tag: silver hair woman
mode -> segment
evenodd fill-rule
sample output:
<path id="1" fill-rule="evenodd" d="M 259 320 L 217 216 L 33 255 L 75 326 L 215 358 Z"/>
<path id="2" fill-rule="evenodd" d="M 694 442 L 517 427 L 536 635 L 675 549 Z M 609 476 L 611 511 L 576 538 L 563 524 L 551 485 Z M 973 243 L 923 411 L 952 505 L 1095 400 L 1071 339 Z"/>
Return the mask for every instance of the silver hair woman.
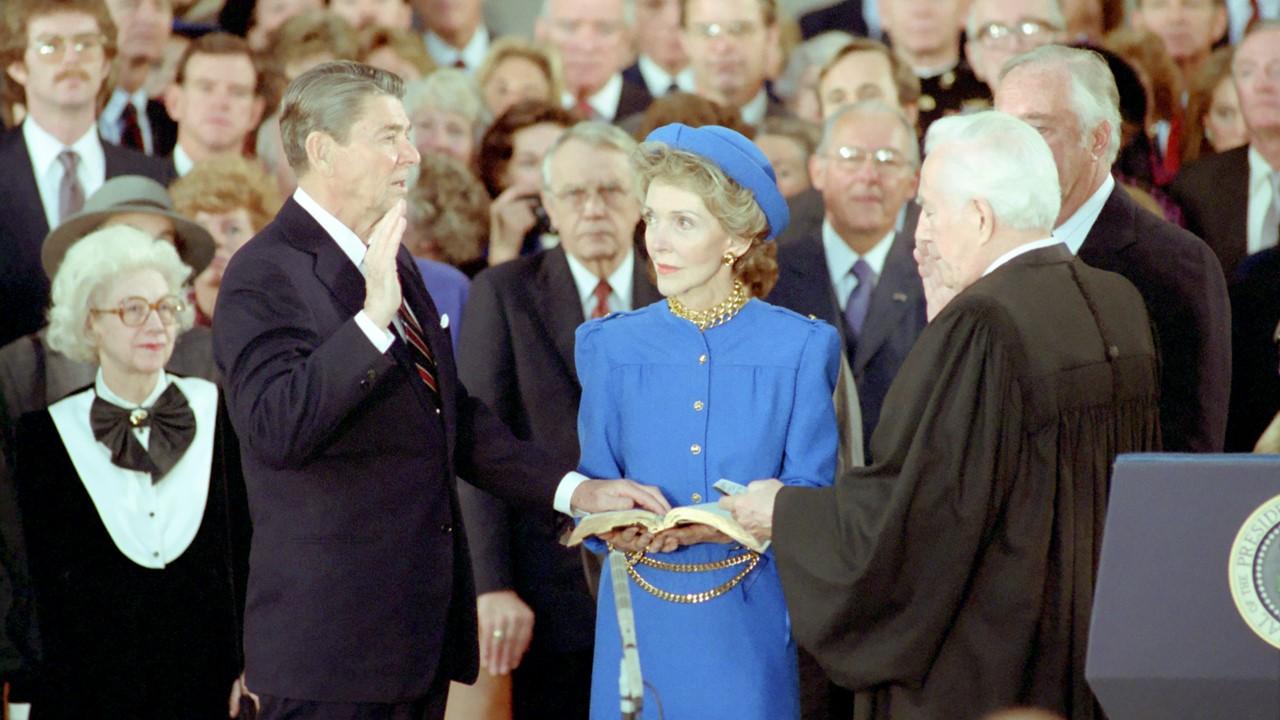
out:
<path id="1" fill-rule="evenodd" d="M 405 87 L 404 102 L 406 111 L 414 125 L 415 141 L 419 152 L 424 155 L 435 153 L 447 155 L 468 166 L 472 163 L 476 141 L 484 120 L 484 108 L 476 85 L 467 73 L 459 69 L 441 68 L 422 79 L 409 84 Z"/>
<path id="2" fill-rule="evenodd" d="M 247 517 L 243 487 L 227 479 L 217 424 L 218 390 L 210 381 L 175 376 L 164 371 L 178 335 L 191 326 L 194 313 L 183 299 L 192 269 L 181 261 L 173 245 L 128 226 L 110 226 L 78 239 L 55 264 L 48 345 L 70 357 L 99 366 L 94 384 L 18 421 L 14 475 L 26 551 L 14 559 L 15 627 L 31 629 L 38 618 L 40 633 L 18 641 L 31 682 L 28 699 L 38 713 L 52 717 L 223 717 L 246 696 L 240 677 L 238 572 L 247 562 Z"/>

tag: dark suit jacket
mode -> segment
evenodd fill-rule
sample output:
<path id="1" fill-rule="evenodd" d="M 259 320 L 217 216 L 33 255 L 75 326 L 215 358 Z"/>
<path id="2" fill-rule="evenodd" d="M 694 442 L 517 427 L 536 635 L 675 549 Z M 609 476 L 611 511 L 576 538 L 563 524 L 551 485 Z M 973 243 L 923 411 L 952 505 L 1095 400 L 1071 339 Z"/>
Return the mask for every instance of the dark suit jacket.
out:
<path id="1" fill-rule="evenodd" d="M 925 303 L 922 284 L 912 252 L 918 208 L 910 203 L 903 229 L 895 237 L 880 277 L 873 291 L 861 337 L 850 357 L 850 365 L 857 388 L 862 420 L 864 451 L 869 452 L 869 441 L 881 413 L 885 396 L 898 370 L 926 323 Z M 822 243 L 822 215 L 806 214 L 807 223 L 790 226 L 778 243 L 779 278 L 767 300 L 800 313 L 825 319 L 839 330 L 848 343 L 844 319 L 832 283 Z"/>
<path id="2" fill-rule="evenodd" d="M 1225 281 L 1217 259 L 1202 240 L 1141 208 L 1119 185 L 1109 197 L 1077 256 L 1089 265 L 1123 275 L 1137 287 L 1147 305 L 1153 323 L 1161 366 L 1161 419 L 1164 449 L 1173 452 L 1222 452 L 1231 379 L 1230 310 Z"/>
<path id="3" fill-rule="evenodd" d="M 838 30 L 865 37 L 868 33 L 860 0 L 842 0 L 833 5 L 811 11 L 802 15 L 799 21 L 801 32 L 805 40 L 827 31 Z"/>
<path id="4" fill-rule="evenodd" d="M 518 438 L 532 441 L 565 465 L 577 465 L 580 453 L 576 424 L 581 391 L 574 364 L 574 332 L 585 318 L 564 250 L 560 247 L 493 267 L 477 275 L 471 287 L 459 347 L 459 375 L 475 396 L 490 405 Z M 594 632 L 595 606 L 587 585 L 579 550 L 562 547 L 557 540 L 561 525 L 542 515 L 518 513 L 493 496 L 465 485 L 459 487 L 467 523 L 472 529 L 472 550 L 478 593 L 513 588 L 535 612 L 534 644 L 560 653 L 591 647 Z M 661 299 L 647 275 L 645 261 L 637 256 L 633 278 L 632 307 L 639 308 Z"/>
<path id="5" fill-rule="evenodd" d="M 49 298 L 50 282 L 40 262 L 40 250 L 49 227 L 22 131 L 20 125 L 0 136 L 0 200 L 3 204 L 3 221 L 0 225 L 0 309 L 0 347 L 37 330 L 46 323 L 45 314 Z M 147 176 L 166 184 L 171 178 L 161 161 L 103 141 L 107 178 L 131 174 Z"/>
<path id="6" fill-rule="evenodd" d="M 1247 254 L 1248 177 L 1248 145 L 1221 153 L 1208 155 L 1183 168 L 1168 188 L 1168 193 L 1181 207 L 1186 228 L 1204 240 L 1217 256 L 1226 277 L 1232 279 L 1238 266 Z"/>
<path id="7" fill-rule="evenodd" d="M 246 665 L 250 686 L 268 695 L 324 702 L 400 702 L 426 695 L 438 677 L 471 682 L 477 671 L 475 601 L 470 560 L 453 477 L 460 474 L 530 511 L 551 513 L 556 483 L 568 467 L 513 439 L 502 423 L 458 382 L 450 339 L 407 251 L 401 248 L 397 261 L 404 296 L 438 362 L 439 405 L 415 373 L 412 354 L 398 337 L 386 354 L 378 352 L 353 319 L 364 303 L 364 279 L 336 243 L 301 206 L 289 199 L 274 221 L 237 253 L 227 268 L 216 307 L 214 351 L 232 421 L 242 442 L 242 458 L 254 530 L 245 624 Z"/>
<path id="8" fill-rule="evenodd" d="M 1270 248 L 1252 255 L 1242 263 L 1230 288 L 1232 308 L 1232 361 L 1233 367 L 1231 402 L 1228 420 L 1226 450 L 1230 452 L 1250 452 L 1265 429 L 1280 410 L 1280 353 L 1277 346 L 1276 334 L 1280 320 L 1280 248 Z"/>
<path id="9" fill-rule="evenodd" d="M 654 100 L 642 78 L 639 83 L 630 82 L 624 77 L 622 90 L 616 110 L 609 122 L 617 122 L 632 115 L 644 112 Z"/>
<path id="10" fill-rule="evenodd" d="M 166 158 L 171 156 L 175 147 L 177 138 L 177 123 L 169 116 L 163 103 L 158 100 L 152 99 L 147 102 L 146 112 L 151 129 L 152 137 L 152 156 L 158 158 Z"/>

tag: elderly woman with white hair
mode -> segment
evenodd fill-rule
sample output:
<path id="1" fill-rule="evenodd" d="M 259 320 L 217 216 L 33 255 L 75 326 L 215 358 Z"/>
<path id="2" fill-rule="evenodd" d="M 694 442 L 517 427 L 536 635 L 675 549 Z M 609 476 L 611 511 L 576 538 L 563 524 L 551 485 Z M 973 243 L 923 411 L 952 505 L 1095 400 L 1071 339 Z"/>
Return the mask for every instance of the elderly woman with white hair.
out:
<path id="1" fill-rule="evenodd" d="M 243 487 L 228 470 L 238 469 L 218 427 L 218 389 L 211 381 L 168 374 L 165 369 L 178 335 L 191 326 L 194 312 L 183 299 L 192 269 L 181 261 L 173 245 L 127 226 L 113 226 L 90 233 L 55 260 L 48 345 L 69 357 L 99 366 L 94 384 L 19 420 L 13 471 L 25 546 L 21 559 L 30 582 L 16 589 L 10 626 L 29 630 L 21 646 L 34 718 L 216 718 L 235 716 L 241 702 L 239 609 L 249 527 Z"/>
<path id="2" fill-rule="evenodd" d="M 470 168 L 473 164 L 476 143 L 483 121 L 483 105 L 478 91 L 471 77 L 464 71 L 452 68 L 441 68 L 420 80 L 406 84 L 403 103 L 413 126 L 415 145 L 422 155 L 441 154 L 452 157 Z"/>

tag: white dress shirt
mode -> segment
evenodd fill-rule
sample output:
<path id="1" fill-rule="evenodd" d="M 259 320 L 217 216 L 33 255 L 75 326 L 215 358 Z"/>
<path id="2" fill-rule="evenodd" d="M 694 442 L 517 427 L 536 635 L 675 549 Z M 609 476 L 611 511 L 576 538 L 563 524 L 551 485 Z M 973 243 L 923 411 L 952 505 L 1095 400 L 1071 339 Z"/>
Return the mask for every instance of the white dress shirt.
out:
<path id="1" fill-rule="evenodd" d="M 105 183 L 105 154 L 96 128 L 92 126 L 70 146 L 66 146 L 42 127 L 32 117 L 27 117 L 22 124 L 22 132 L 35 177 L 36 183 L 48 224 L 51 229 L 57 227 L 63 219 L 59 217 L 59 197 L 64 168 L 58 157 L 64 149 L 74 150 L 79 156 L 76 175 L 87 199 Z"/>
<path id="2" fill-rule="evenodd" d="M 1029 242 L 1019 246 L 1003 254 L 991 263 L 982 274 L 983 277 L 990 274 L 1003 265 L 1017 257 L 1035 250 L 1051 247 L 1061 243 L 1062 241 L 1054 237 L 1050 237 L 1043 239 Z"/>
<path id="3" fill-rule="evenodd" d="M 148 97 L 144 88 L 132 94 L 127 93 L 121 89 L 116 89 L 113 93 L 99 116 L 98 125 L 103 138 L 115 145 L 121 145 L 123 131 L 122 124 L 122 115 L 127 104 L 134 106 L 146 154 L 151 155 L 154 149 L 152 130 L 147 112 Z"/>
<path id="4" fill-rule="evenodd" d="M 1228 15 L 1228 38 L 1231 45 L 1238 45 L 1243 37 L 1252 16 L 1253 10 L 1251 0 L 1226 0 Z M 1275 19 L 1280 17 L 1280 0 L 1256 0 L 1261 18 L 1266 19 Z"/>
<path id="5" fill-rule="evenodd" d="M 319 204 L 300 187 L 295 190 L 293 198 L 303 209 L 315 219 L 364 276 L 363 261 L 368 248 L 354 232 Z M 362 309 L 355 316 L 355 322 L 379 353 L 386 353 L 395 338 L 388 329 L 377 326 Z M 588 478 L 576 472 L 570 472 L 561 480 L 554 497 L 554 509 L 567 515 L 572 513 L 570 500 L 577 487 Z M 393 325 L 401 332 L 399 318 L 393 318 Z"/>
<path id="6" fill-rule="evenodd" d="M 632 309 L 632 289 L 634 266 L 634 250 L 625 255 L 623 260 L 607 279 L 611 292 L 607 300 L 610 312 L 624 312 Z M 565 256 L 569 266 L 584 313 L 582 317 L 590 319 L 596 306 L 595 290 L 600 279 L 571 254 L 566 251 Z"/>
<path id="7" fill-rule="evenodd" d="M 637 67 L 652 97 L 658 98 L 667 94 L 674 83 L 681 92 L 693 93 L 694 84 L 693 71 L 687 66 L 674 75 L 669 73 L 647 55 L 640 55 L 637 60 Z"/>
<path id="8" fill-rule="evenodd" d="M 1052 231 L 1052 236 L 1059 241 L 1065 243 L 1072 254 L 1077 255 L 1106 202 L 1115 187 L 1115 181 L 1109 173 L 1100 187 L 1065 221 Z"/>
<path id="9" fill-rule="evenodd" d="M 623 80 L 620 72 L 615 72 L 598 91 L 587 98 L 587 102 L 599 120 L 610 122 L 619 119 L 615 117 L 618 109 L 623 88 Z M 577 104 L 577 97 L 568 91 L 563 91 L 562 96 L 562 106 L 568 110 L 573 110 Z"/>
<path id="10" fill-rule="evenodd" d="M 892 246 L 896 231 L 891 230 L 866 253 L 861 255 L 854 251 L 838 234 L 829 222 L 824 221 L 822 229 L 823 248 L 828 269 L 838 305 L 843 313 L 851 294 L 860 282 L 852 273 L 852 268 L 859 259 L 864 260 L 875 274 L 876 282 L 882 276 L 888 253 Z"/>
<path id="11" fill-rule="evenodd" d="M 1270 247 L 1270 241 L 1263 237 L 1263 226 L 1269 205 L 1276 200 L 1274 189 L 1270 178 L 1273 170 L 1266 160 L 1254 147 L 1250 146 L 1248 152 L 1249 175 L 1247 219 L 1247 254 L 1253 254 Z"/>
<path id="12" fill-rule="evenodd" d="M 763 86 L 755 96 L 740 109 L 740 116 L 743 122 L 751 126 L 756 127 L 762 124 L 767 114 L 768 108 L 768 94 Z"/>
<path id="13" fill-rule="evenodd" d="M 194 166 L 195 162 L 185 151 L 180 144 L 175 144 L 173 155 L 173 163 L 178 176 L 186 176 Z"/>
<path id="14" fill-rule="evenodd" d="M 208 495 L 214 440 L 214 420 L 217 410 L 217 386 L 207 380 L 163 375 L 150 395 L 139 406 L 122 399 L 106 386 L 100 369 L 94 387 L 63 399 L 50 406 L 48 410 L 72 462 L 114 544 L 128 559 L 145 568 L 162 569 L 182 555 L 197 535 L 203 518 Z M 125 469 L 111 463 L 111 450 L 96 440 L 89 418 L 95 396 L 122 408 L 147 407 L 153 404 L 172 382 L 182 390 L 196 418 L 196 431 L 191 445 L 166 476 L 154 484 L 149 473 Z M 148 447 L 149 427 L 132 430 L 143 447 Z"/>
<path id="15" fill-rule="evenodd" d="M 460 58 L 465 67 L 465 72 L 474 73 L 482 63 L 488 52 L 491 39 L 486 26 L 482 24 L 476 30 L 466 45 L 460 49 L 454 47 L 432 31 L 428 30 L 424 35 L 425 46 L 432 59 L 438 67 L 452 68 Z"/>

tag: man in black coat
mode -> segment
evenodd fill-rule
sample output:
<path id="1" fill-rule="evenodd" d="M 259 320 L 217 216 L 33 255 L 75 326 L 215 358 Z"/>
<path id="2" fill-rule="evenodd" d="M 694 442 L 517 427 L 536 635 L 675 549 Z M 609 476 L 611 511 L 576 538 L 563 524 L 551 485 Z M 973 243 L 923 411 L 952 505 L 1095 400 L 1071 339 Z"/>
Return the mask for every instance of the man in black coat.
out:
<path id="1" fill-rule="evenodd" d="M 996 90 L 996 107 L 1022 118 L 1043 132 L 1055 154 L 1064 198 L 1054 235 L 1089 265 L 1119 273 L 1131 281 L 1142 295 L 1153 321 L 1161 365 L 1160 412 L 1164 449 L 1177 452 L 1222 452 L 1231 379 L 1230 307 L 1221 265 L 1203 241 L 1142 209 L 1113 180 L 1109 171 L 1118 149 L 1118 92 L 1106 63 L 1094 52 L 1050 45 L 1023 54 L 1007 64 Z M 1071 95 L 1074 87 L 1090 94 L 1096 106 L 1104 109 L 1103 118 L 1092 123 L 1079 116 Z"/>
<path id="2" fill-rule="evenodd" d="M 662 513 L 669 507 L 656 490 L 631 483 L 588 480 L 530 445 L 516 441 L 497 418 L 458 381 L 449 336 L 401 239 L 406 181 L 419 156 L 410 139 L 410 124 L 401 102 L 402 82 L 390 73 L 352 62 L 325 63 L 297 78 L 284 93 L 282 116 L 284 148 L 298 177 L 298 189 L 269 226 L 237 252 L 226 270 L 216 309 L 214 356 L 224 384 L 229 415 L 238 434 L 254 532 L 245 616 L 246 683 L 260 696 L 264 718 L 441 718 L 449 681 L 473 682 L 478 664 L 474 583 L 454 478 L 461 475 L 531 512 L 617 509 L 641 503 Z"/>
<path id="3" fill-rule="evenodd" d="M 560 235 L 560 247 L 490 268 L 477 276 L 470 289 L 459 345 L 459 376 L 475 396 L 489 405 L 519 439 L 533 441 L 566 466 L 576 465 L 580 452 L 576 423 L 581 390 L 574 363 L 574 333 L 584 320 L 614 311 L 637 309 L 660 299 L 632 237 L 640 215 L 640 204 L 625 191 L 636 181 L 628 159 L 636 144 L 623 130 L 602 123 L 580 123 L 561 136 L 547 152 L 548 184 L 543 191 L 543 204 Z M 471 552 L 476 573 L 482 664 L 493 674 L 513 673 L 514 718 L 587 718 L 596 612 L 579 549 L 563 547 L 558 540 L 564 525 L 542 513 L 523 512 L 482 491 L 463 485 L 460 489 L 464 517 L 475 532 Z"/>
<path id="4" fill-rule="evenodd" d="M 101 141 L 95 123 L 97 94 L 107 76 L 114 50 L 110 40 L 86 40 L 81 48 L 68 48 L 69 37 L 99 38 L 111 22 L 101 5 L 82 3 L 26 3 L 6 31 L 27 40 L 23 46 L 11 48 L 0 60 L 7 71 L 5 80 L 20 88 L 28 115 L 22 124 L 0 136 L 0 197 L 4 203 L 4 220 L 0 227 L 0 347 L 43 326 L 49 293 L 49 280 L 40 265 L 40 245 L 51 228 L 81 209 L 84 200 L 98 190 L 106 179 L 121 175 L 143 175 L 165 183 L 172 177 L 163 162 Z"/>

